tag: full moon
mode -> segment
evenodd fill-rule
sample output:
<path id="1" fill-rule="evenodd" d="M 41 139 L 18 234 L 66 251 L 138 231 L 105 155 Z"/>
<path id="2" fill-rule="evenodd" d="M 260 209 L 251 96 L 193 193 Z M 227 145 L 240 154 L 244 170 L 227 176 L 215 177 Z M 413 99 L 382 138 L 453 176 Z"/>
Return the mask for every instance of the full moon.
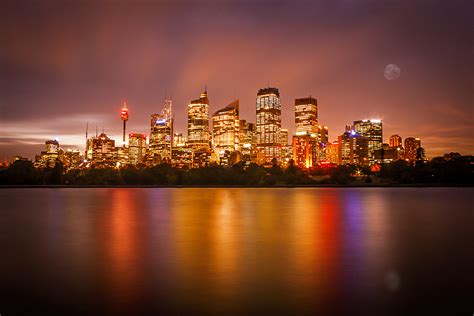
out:
<path id="1" fill-rule="evenodd" d="M 401 70 L 400 69 L 397 65 L 393 64 L 390 64 L 386 66 L 384 70 L 384 74 L 385 78 L 389 80 L 393 80 L 397 79 L 400 75 Z"/>

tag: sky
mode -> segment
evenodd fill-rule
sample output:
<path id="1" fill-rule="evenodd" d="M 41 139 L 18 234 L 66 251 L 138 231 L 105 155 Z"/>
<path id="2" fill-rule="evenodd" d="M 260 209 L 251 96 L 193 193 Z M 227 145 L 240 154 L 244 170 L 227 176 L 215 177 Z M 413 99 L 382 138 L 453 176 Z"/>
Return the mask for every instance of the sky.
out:
<path id="1" fill-rule="evenodd" d="M 0 160 L 10 159 L 17 154 L 32 158 L 43 149 L 45 140 L 57 138 L 62 147 L 84 148 L 86 124 L 89 123 L 89 136 L 103 130 L 120 144 L 122 124 L 120 117 L 121 102 L 126 101 L 130 111 L 127 132 L 149 133 L 150 115 L 161 111 L 165 97 L 172 97 L 176 132 L 187 133 L 187 104 L 207 87 L 211 113 L 240 98 L 241 118 L 255 123 L 255 97 L 258 89 L 269 86 L 279 87 L 282 103 L 282 127 L 294 131 L 294 99 L 311 95 L 318 99 L 319 123 L 329 127 L 329 140 L 335 140 L 354 119 L 379 118 L 383 120 L 384 142 L 393 134 L 405 137 L 420 137 L 428 158 L 452 151 L 474 155 L 473 127 L 474 92 L 474 47 L 472 39 L 473 1 L 361 0 L 334 0 L 330 1 L 302 0 L 275 1 L 263 0 L 71 1 L 19 1 L 1 0 L 0 5 Z M 389 64 L 397 64 L 402 69 L 398 80 L 386 80 L 383 69 Z"/>

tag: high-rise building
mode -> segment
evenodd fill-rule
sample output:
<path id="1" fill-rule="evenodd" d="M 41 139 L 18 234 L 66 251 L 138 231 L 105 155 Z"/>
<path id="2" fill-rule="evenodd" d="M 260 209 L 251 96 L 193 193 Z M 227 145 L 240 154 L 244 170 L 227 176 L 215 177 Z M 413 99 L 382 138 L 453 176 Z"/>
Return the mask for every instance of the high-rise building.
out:
<path id="1" fill-rule="evenodd" d="M 280 131 L 280 142 L 283 148 L 284 147 L 288 145 L 288 129 L 283 129 L 283 127 Z"/>
<path id="2" fill-rule="evenodd" d="M 328 143 L 328 139 L 329 135 L 328 128 L 329 127 L 325 126 L 318 125 L 317 130 L 317 136 L 318 142 L 325 144 Z"/>
<path id="3" fill-rule="evenodd" d="M 296 166 L 300 168 L 310 168 L 316 165 L 317 162 L 316 151 L 315 147 L 319 145 L 316 138 L 315 134 L 309 135 L 311 134 L 306 134 L 302 135 L 295 135 L 292 140 L 293 158 Z"/>
<path id="4" fill-rule="evenodd" d="M 239 150 L 239 131 L 240 127 L 239 112 L 239 100 L 236 100 L 231 103 L 225 107 L 215 112 L 212 117 L 213 129 L 213 143 L 214 149 L 218 152 L 223 152 L 227 151 L 231 152 Z"/>
<path id="5" fill-rule="evenodd" d="M 254 123 L 250 123 L 243 119 L 240 119 L 240 126 L 239 130 L 240 134 L 240 141 L 239 139 L 240 146 L 240 150 L 242 154 L 242 159 L 248 163 L 252 162 L 256 163 L 256 127 Z"/>
<path id="6" fill-rule="evenodd" d="M 257 145 L 257 149 L 260 154 L 260 163 L 271 163 L 274 158 L 279 162 L 281 159 L 281 140 L 280 136 L 281 122 L 281 102 L 278 88 L 262 88 L 258 91 L 256 101 L 256 123 Z"/>
<path id="7" fill-rule="evenodd" d="M 402 139 L 399 135 L 395 134 L 395 135 L 390 136 L 389 141 L 389 147 L 393 148 L 402 147 Z"/>
<path id="8" fill-rule="evenodd" d="M 338 164 L 339 162 L 339 143 L 338 141 L 334 141 L 327 144 L 326 148 L 325 157 L 326 161 L 328 161 L 334 164 Z"/>
<path id="9" fill-rule="evenodd" d="M 318 109 L 317 100 L 310 96 L 308 97 L 295 99 L 295 124 L 296 130 L 293 139 L 293 158 L 299 167 L 306 166 L 315 166 L 317 163 L 325 158 L 325 148 L 328 141 L 328 128 L 318 124 Z M 302 157 L 308 150 L 300 150 L 302 147 L 312 149 L 309 157 Z M 301 137 L 301 140 L 296 140 L 295 137 Z M 305 163 L 311 161 L 311 164 Z"/>
<path id="10" fill-rule="evenodd" d="M 192 100 L 188 106 L 188 141 L 187 145 L 194 151 L 201 149 L 205 150 L 210 151 L 210 142 L 209 119 L 209 101 L 207 92 L 207 88 L 200 96 L 198 99 Z"/>
<path id="11" fill-rule="evenodd" d="M 144 162 L 145 154 L 146 156 L 146 134 L 133 133 L 129 133 L 129 142 L 128 155 L 129 163 L 132 164 L 139 164 Z"/>
<path id="12" fill-rule="evenodd" d="M 87 148 L 88 160 L 90 160 L 91 164 L 97 167 L 115 167 L 117 160 L 117 154 L 115 146 L 115 141 L 109 138 L 105 133 L 101 133 L 100 135 L 87 140 Z"/>
<path id="13" fill-rule="evenodd" d="M 150 131 L 149 154 L 149 158 L 152 162 L 154 164 L 165 162 L 170 162 L 172 157 L 173 139 L 173 125 L 172 104 L 172 100 L 166 100 L 161 113 L 162 114 L 152 114 L 151 118 Z"/>
<path id="14" fill-rule="evenodd" d="M 117 166 L 123 166 L 129 164 L 129 152 L 128 147 L 122 146 L 115 148 L 116 156 L 116 160 Z"/>
<path id="15" fill-rule="evenodd" d="M 65 151 L 64 151 L 60 158 L 65 170 L 73 169 L 78 168 L 82 161 L 81 158 L 81 152 L 77 149 L 73 149 L 69 148 Z"/>
<path id="16" fill-rule="evenodd" d="M 45 142 L 46 148 L 46 153 L 52 155 L 57 155 L 59 152 L 59 142 L 56 140 L 49 140 Z"/>
<path id="17" fill-rule="evenodd" d="M 36 155 L 34 165 L 37 167 L 46 167 L 53 168 L 60 157 L 61 151 L 59 146 L 59 142 L 56 140 L 47 140 L 45 143 L 45 151 L 41 151 L 40 155 Z"/>
<path id="18" fill-rule="evenodd" d="M 295 99 L 295 117 L 296 133 L 297 135 L 310 134 L 316 134 L 318 131 L 318 111 L 317 100 L 310 96 L 308 97 Z"/>
<path id="19" fill-rule="evenodd" d="M 187 141 L 187 137 L 182 134 L 184 133 L 175 133 L 173 137 L 173 148 L 178 147 L 182 147 L 186 146 Z"/>
<path id="20" fill-rule="evenodd" d="M 378 119 L 372 119 L 370 120 L 364 120 L 354 121 L 353 128 L 357 134 L 363 137 L 367 140 L 368 148 L 368 163 L 374 163 L 376 159 L 375 158 L 375 151 L 382 149 L 383 140 L 382 125 L 382 121 Z"/>
<path id="21" fill-rule="evenodd" d="M 364 137 L 360 135 L 354 130 L 348 130 L 338 137 L 338 143 L 339 147 L 338 154 L 339 164 L 368 164 L 368 140 Z"/>
<path id="22" fill-rule="evenodd" d="M 415 161 L 417 156 L 417 152 L 418 148 L 421 148 L 421 141 L 419 138 L 409 137 L 405 139 L 405 145 L 404 158 L 409 161 Z"/>

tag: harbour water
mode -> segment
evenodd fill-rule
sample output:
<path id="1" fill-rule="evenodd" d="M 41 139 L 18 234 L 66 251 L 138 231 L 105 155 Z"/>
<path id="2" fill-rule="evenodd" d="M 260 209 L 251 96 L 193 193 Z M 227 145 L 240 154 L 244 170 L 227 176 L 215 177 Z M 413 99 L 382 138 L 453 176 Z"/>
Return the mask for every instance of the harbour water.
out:
<path id="1" fill-rule="evenodd" d="M 474 266 L 474 188 L 138 188 L 89 188 L 33 189 L 0 189 L 0 315 L 79 314 L 83 315 L 198 314 L 227 315 L 352 315 L 367 314 L 390 315 L 464 312 L 469 315 L 474 312 L 472 297 Z"/>

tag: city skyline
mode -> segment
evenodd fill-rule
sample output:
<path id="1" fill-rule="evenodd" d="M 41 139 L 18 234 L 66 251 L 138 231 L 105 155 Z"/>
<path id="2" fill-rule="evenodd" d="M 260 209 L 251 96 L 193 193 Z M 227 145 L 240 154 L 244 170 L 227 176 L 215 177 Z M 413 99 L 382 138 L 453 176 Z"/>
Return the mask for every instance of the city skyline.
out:
<path id="1" fill-rule="evenodd" d="M 218 149 L 219 145 L 216 136 L 214 116 L 223 111 L 237 105 L 237 118 L 236 122 L 239 122 L 239 107 L 240 99 L 235 99 L 229 104 L 211 114 L 213 110 L 209 110 L 210 104 L 206 85 L 203 91 L 198 99 L 191 100 L 187 106 L 188 110 L 187 118 L 188 122 L 187 128 L 183 131 L 174 129 L 175 116 L 171 109 L 173 101 L 169 98 L 164 98 L 162 106 L 161 114 L 151 113 L 151 129 L 148 129 L 148 133 L 129 129 L 125 125 L 129 118 L 129 111 L 126 100 L 121 103 L 118 115 L 115 119 L 124 122 L 119 135 L 109 133 L 103 126 L 101 130 L 95 125 L 95 135 L 88 121 L 86 124 L 85 133 L 82 137 L 83 144 L 61 144 L 62 150 L 77 150 L 80 152 L 87 152 L 87 144 L 95 139 L 100 139 L 103 135 L 115 142 L 117 151 L 121 146 L 126 147 L 130 147 L 130 136 L 137 135 L 144 138 L 146 148 L 148 148 L 152 157 L 157 154 L 161 157 L 162 153 L 154 147 L 157 146 L 166 146 L 169 158 L 164 159 L 171 159 L 171 146 L 173 135 L 178 135 L 188 134 L 186 144 L 195 151 L 201 148 L 201 146 L 195 147 L 189 137 L 193 134 L 196 128 L 193 123 L 195 119 L 193 114 L 188 111 L 197 111 L 192 107 L 204 105 L 207 118 L 198 129 L 207 126 L 208 136 L 203 136 L 204 143 L 208 143 L 209 146 L 207 150 L 211 152 Z M 318 117 L 319 110 L 317 98 L 310 96 L 294 99 L 294 121 L 290 128 L 282 125 L 278 130 L 284 130 L 289 144 L 294 137 L 300 137 L 304 134 L 311 138 L 312 137 L 325 144 L 330 144 L 331 142 L 340 143 L 342 134 L 348 134 L 348 137 L 361 136 L 366 136 L 364 132 L 356 125 L 364 122 L 381 124 L 383 120 L 378 118 L 369 118 L 353 120 L 353 124 L 349 123 L 345 125 L 345 132 L 336 134 L 328 137 L 328 127 L 320 124 Z M 267 103 L 271 105 L 274 101 L 271 100 L 264 103 L 259 98 L 274 94 L 277 99 L 277 103 L 280 107 L 280 97 L 279 88 L 268 86 L 257 90 L 255 107 L 256 105 L 255 121 L 252 121 L 247 118 L 241 118 L 241 121 L 253 124 L 257 127 L 255 134 L 256 139 L 254 145 L 258 147 L 260 142 L 258 137 L 258 124 L 256 123 L 260 107 L 267 106 Z M 314 107 L 311 111 L 315 113 L 314 117 L 307 116 L 306 112 L 301 112 L 301 105 L 309 102 L 314 103 Z M 383 138 L 381 134 L 377 141 L 381 150 L 382 143 L 389 145 L 391 138 L 398 135 L 393 133 L 389 136 L 385 133 Z M 278 136 L 280 132 L 273 132 L 276 134 L 271 133 L 273 141 L 271 146 L 282 145 L 282 139 Z M 61 135 L 58 137 L 45 139 L 40 145 L 42 149 L 45 143 L 52 142 L 60 142 Z M 272 158 L 277 158 L 279 161 L 284 157 L 279 154 L 271 154 L 265 160 L 268 164 Z M 307 131 L 299 131 L 305 126 L 310 124 L 314 125 L 315 130 L 313 132 Z M 16 152 L 13 158 L 4 160 L 10 160 L 16 157 L 32 158 Z M 161 162 L 162 158 L 152 158 L 155 164 Z M 237 123 L 235 132 L 237 137 L 239 133 L 239 128 Z M 413 135 L 401 137 L 404 139 L 410 138 L 415 139 Z M 156 129 L 164 126 L 168 126 L 160 132 Z M 279 110 L 278 118 L 282 116 L 281 110 Z M 32 157 L 36 156 L 39 152 L 35 152 Z M 163 136 L 155 136 L 161 132 Z M 260 150 L 266 151 L 261 146 Z M 294 132 L 290 135 L 289 130 Z M 380 124 L 380 134 L 382 130 Z M 236 147 L 235 150 L 242 149 Z M 157 137 L 162 139 L 158 141 Z"/>
<path id="2" fill-rule="evenodd" d="M 121 3 L 115 6 L 104 3 L 63 6 L 53 3 L 24 5 L 7 1 L 2 3 L 2 19 L 6 26 L 0 32 L 2 42 L 0 82 L 0 159 L 9 158 L 16 154 L 32 157 L 42 149 L 46 140 L 59 138 L 60 144 L 84 147 L 84 134 L 87 121 L 90 130 L 103 128 L 110 137 L 119 142 L 123 124 L 116 118 L 122 102 L 126 100 L 131 113 L 126 130 L 149 135 L 149 118 L 152 113 L 160 113 L 165 97 L 172 98 L 175 117 L 175 131 L 186 133 L 188 103 L 202 92 L 207 84 L 210 98 L 209 112 L 213 113 L 236 99 L 240 100 L 240 117 L 255 124 L 255 94 L 258 89 L 267 86 L 278 87 L 281 95 L 282 113 L 282 127 L 294 135 L 294 99 L 311 95 L 318 100 L 319 120 L 329 127 L 329 140 L 333 141 L 344 132 L 344 126 L 358 119 L 379 118 L 384 121 L 384 143 L 389 135 L 398 134 L 404 138 L 412 136 L 421 138 L 430 158 L 453 150 L 467 155 L 474 152 L 472 138 L 472 84 L 468 26 L 469 15 L 460 2 L 415 2 L 384 4 L 368 1 L 353 3 L 342 1 L 326 4 L 297 1 L 256 2 L 252 3 L 233 1 L 216 4 L 209 1 L 182 1 L 178 3 Z M 394 80 L 385 79 L 384 68 L 391 63 L 401 68 L 400 76 Z"/>

